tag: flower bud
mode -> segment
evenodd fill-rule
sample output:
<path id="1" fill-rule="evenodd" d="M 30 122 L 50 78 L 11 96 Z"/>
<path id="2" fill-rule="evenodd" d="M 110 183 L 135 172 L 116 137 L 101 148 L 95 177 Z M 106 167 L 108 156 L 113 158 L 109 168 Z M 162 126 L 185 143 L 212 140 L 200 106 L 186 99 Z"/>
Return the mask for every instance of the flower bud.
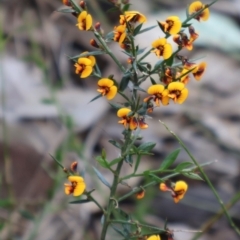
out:
<path id="1" fill-rule="evenodd" d="M 85 1 L 80 1 L 79 6 L 80 4 L 80 7 L 84 10 L 86 10 L 86 5 Z"/>
<path id="2" fill-rule="evenodd" d="M 62 3 L 67 6 L 71 6 L 71 4 L 70 0 L 62 0 Z"/>
<path id="3" fill-rule="evenodd" d="M 104 32 L 102 28 L 101 27 L 100 21 L 99 23 L 98 21 L 95 25 L 95 27 L 96 31 L 100 33 L 102 36 L 104 33 Z"/>
<path id="4" fill-rule="evenodd" d="M 131 56 L 130 58 L 127 59 L 127 63 L 130 64 L 132 64 L 134 60 Z"/>
<path id="5" fill-rule="evenodd" d="M 78 163 L 76 161 L 72 163 L 70 167 L 70 168 L 72 172 L 76 172 L 77 171 L 77 167 Z"/>
<path id="6" fill-rule="evenodd" d="M 90 41 L 90 45 L 96 48 L 100 48 L 98 44 L 95 39 L 91 39 Z"/>

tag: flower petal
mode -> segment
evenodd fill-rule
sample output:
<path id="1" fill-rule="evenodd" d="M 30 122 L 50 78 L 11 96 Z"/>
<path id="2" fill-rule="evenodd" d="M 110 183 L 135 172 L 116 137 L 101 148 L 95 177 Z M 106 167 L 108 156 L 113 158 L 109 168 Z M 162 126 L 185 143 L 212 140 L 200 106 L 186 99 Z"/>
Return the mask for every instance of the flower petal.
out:
<path id="1" fill-rule="evenodd" d="M 122 108 L 118 110 L 117 115 L 117 116 L 123 118 L 121 117 L 126 117 L 129 112 L 131 112 L 131 110 L 127 108 Z"/>
<path id="2" fill-rule="evenodd" d="M 163 56 L 163 58 L 165 59 L 169 59 L 167 58 L 171 57 L 172 53 L 172 48 L 171 44 L 167 43 L 164 45 Z"/>
<path id="3" fill-rule="evenodd" d="M 160 84 L 155 84 L 157 85 L 153 85 L 148 88 L 148 91 L 147 89 L 148 94 L 152 95 L 156 94 L 161 93 L 163 92 L 165 87 L 164 86 Z"/>
<path id="4" fill-rule="evenodd" d="M 188 89 L 186 88 L 181 91 L 181 95 L 177 98 L 177 102 L 178 104 L 182 104 L 187 98 L 188 94 Z"/>
<path id="5" fill-rule="evenodd" d="M 86 18 L 86 30 L 89 30 L 92 26 L 92 17 L 89 13 Z"/>
<path id="6" fill-rule="evenodd" d="M 85 66 L 85 67 L 80 76 L 81 78 L 85 78 L 89 76 L 92 72 L 93 69 L 92 66 Z"/>
<path id="7" fill-rule="evenodd" d="M 110 91 L 106 94 L 106 98 L 109 100 L 113 99 L 115 96 L 117 92 L 117 87 L 116 86 L 112 86 L 110 89 Z"/>
<path id="8" fill-rule="evenodd" d="M 105 78 L 103 78 L 98 81 L 98 86 L 103 87 L 109 87 L 109 88 L 113 86 L 114 84 L 114 83 L 111 79 Z"/>

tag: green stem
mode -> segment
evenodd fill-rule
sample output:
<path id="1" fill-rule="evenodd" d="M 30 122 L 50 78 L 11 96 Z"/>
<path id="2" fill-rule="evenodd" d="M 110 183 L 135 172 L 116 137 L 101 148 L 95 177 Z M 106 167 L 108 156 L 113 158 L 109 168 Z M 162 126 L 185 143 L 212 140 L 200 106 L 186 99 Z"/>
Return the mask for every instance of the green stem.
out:
<path id="1" fill-rule="evenodd" d="M 100 240 L 105 240 L 107 232 L 108 227 L 110 223 L 110 218 L 112 213 L 115 206 L 115 201 L 114 201 L 117 188 L 118 185 L 120 181 L 119 182 L 120 176 L 120 172 L 125 158 L 128 152 L 129 151 L 126 151 L 129 144 L 130 144 L 131 140 L 130 135 L 131 137 L 131 132 L 132 131 L 128 130 L 125 136 L 125 142 L 123 147 L 121 151 L 121 155 L 122 159 L 118 164 L 116 169 L 111 189 L 107 207 L 104 217 L 103 226 Z"/>
<path id="2" fill-rule="evenodd" d="M 143 186 L 135 188 L 131 191 L 119 198 L 118 201 L 119 202 L 138 192 L 143 188 L 146 189 L 148 187 L 155 185 L 159 183 L 159 182 L 155 180 Z M 181 172 L 176 172 L 178 173 L 173 173 L 167 176 L 161 178 L 162 180 L 163 181 L 164 181 L 173 177 L 177 176 L 181 174 Z M 189 171 L 193 171 L 199 168 L 195 166 L 192 167 L 187 169 Z M 199 166 L 206 166 L 213 163 L 214 162 L 206 162 L 208 163 L 204 163 Z M 125 179 L 127 179 L 133 176 L 128 175 L 126 176 L 121 178 L 121 181 Z M 142 176 L 145 174 L 140 174 L 140 176 Z"/>
<path id="3" fill-rule="evenodd" d="M 167 232 L 165 231 L 167 230 L 156 227 L 144 224 L 139 223 L 137 222 L 133 222 L 121 220 L 111 220 L 111 223 L 115 223 L 126 224 L 132 225 L 139 226 L 152 229 L 156 230 L 160 233 Z"/>
<path id="4" fill-rule="evenodd" d="M 125 69 L 122 65 L 114 55 L 107 45 L 105 41 L 98 32 L 94 30 L 94 34 L 95 36 L 99 41 L 102 45 L 102 46 L 106 52 L 114 61 L 123 73 L 125 73 Z"/>
<path id="5" fill-rule="evenodd" d="M 177 139 L 179 143 L 183 148 L 192 160 L 194 164 L 198 167 L 198 169 L 202 175 L 204 180 L 205 180 L 211 189 L 218 201 L 222 208 L 222 209 L 230 224 L 239 236 L 240 236 L 240 231 L 239 229 L 232 220 L 223 202 L 219 196 L 216 190 L 212 184 L 210 180 L 203 170 L 201 166 L 200 165 L 189 151 L 185 145 L 177 135 L 173 132 L 161 121 L 160 121 L 171 134 Z"/>
<path id="6" fill-rule="evenodd" d="M 123 160 L 119 162 L 117 166 L 115 175 L 113 180 L 113 184 L 112 185 L 109 199 L 103 224 L 103 226 L 100 240 L 105 240 L 106 235 L 109 223 L 110 223 L 110 217 L 112 212 L 114 208 L 114 203 L 113 199 L 115 195 L 119 180 L 119 174 L 123 164 Z"/>
<path id="7" fill-rule="evenodd" d="M 99 208 L 103 213 L 105 216 L 106 212 L 105 210 L 98 202 L 91 194 L 90 192 L 90 194 L 86 193 L 88 199 L 94 202 Z"/>
<path id="8" fill-rule="evenodd" d="M 151 49 L 146 52 L 141 58 L 139 58 L 138 62 L 142 62 L 140 61 L 142 60 L 150 54 L 153 49 L 152 47 Z"/>
<path id="9" fill-rule="evenodd" d="M 203 230 L 202 231 L 196 234 L 192 239 L 192 240 L 196 240 L 200 237 L 211 228 L 213 224 L 221 218 L 224 213 L 223 209 L 221 209 L 218 213 L 209 219 L 203 226 L 201 230 Z M 226 205 L 226 209 L 228 209 L 228 210 L 237 203 L 240 199 L 240 192 L 238 192 Z"/>

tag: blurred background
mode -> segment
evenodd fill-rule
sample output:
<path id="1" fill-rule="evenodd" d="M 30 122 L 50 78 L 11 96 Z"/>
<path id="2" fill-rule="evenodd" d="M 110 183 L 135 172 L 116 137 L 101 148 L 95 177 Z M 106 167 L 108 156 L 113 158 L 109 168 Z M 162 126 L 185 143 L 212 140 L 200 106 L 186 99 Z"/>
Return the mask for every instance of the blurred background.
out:
<path id="1" fill-rule="evenodd" d="M 90 240 L 99 238 L 101 214 L 93 204 L 75 205 L 67 204 L 72 198 L 65 195 L 62 187 L 67 178 L 49 155 L 56 157 L 67 168 L 72 161 L 78 161 L 80 170 L 84 171 L 88 189 L 96 188 L 95 196 L 104 205 L 109 191 L 99 181 L 93 172 L 92 165 L 104 173 L 104 171 L 94 160 L 104 147 L 110 160 L 119 154 L 108 142 L 109 139 L 121 140 L 122 125 L 117 124 L 116 114 L 105 99 L 101 98 L 89 104 L 89 100 L 96 96 L 96 78 L 80 79 L 74 72 L 73 62 L 69 61 L 68 56 L 75 56 L 87 50 L 95 51 L 88 41 L 94 36 L 88 32 L 80 32 L 75 25 L 77 19 L 70 14 L 65 14 L 55 11 L 63 6 L 61 0 L 0 0 L 0 184 L 0 239 L 5 240 L 77 240 L 81 239 Z M 157 120 L 162 120 L 181 138 L 200 163 L 216 161 L 205 168 L 207 173 L 225 203 L 229 203 L 231 207 L 229 211 L 237 226 L 240 227 L 239 183 L 240 179 L 240 40 L 240 0 L 220 0 L 211 7 L 210 19 L 206 22 L 192 21 L 199 36 L 192 52 L 183 51 L 182 54 L 208 63 L 207 71 L 199 83 L 192 79 L 188 86 L 190 93 L 186 102 L 182 105 L 172 105 L 155 110 L 152 119 L 147 119 L 150 128 L 142 132 L 145 141 L 157 142 L 153 156 L 144 158 L 141 164 L 141 169 L 153 169 L 159 166 L 164 157 L 179 146 L 177 142 Z M 215 221 L 211 222 L 212 217 L 220 210 L 219 204 L 205 182 L 181 178 L 189 182 L 189 190 L 183 201 L 176 205 L 168 194 L 160 192 L 156 186 L 148 189 L 145 199 L 136 200 L 134 196 L 120 204 L 124 209 L 140 220 L 161 227 L 167 218 L 170 228 L 176 230 L 174 239 L 194 239 L 195 233 L 183 230 L 198 230 L 205 226 L 208 232 L 199 239 L 232 239 L 239 239 L 224 216 Z M 176 15 L 185 20 L 185 7 L 193 1 L 161 0 L 131 0 L 131 9 L 139 11 L 146 15 L 148 20 L 146 27 L 151 26 L 171 15 Z M 111 4 L 104 0 L 88 0 L 87 4 L 96 24 L 98 20 L 107 34 L 118 22 L 118 15 L 112 11 L 105 15 L 107 9 L 111 8 Z M 104 77 L 114 73 L 116 79 L 122 77 L 116 66 L 108 56 L 96 56 Z M 158 28 L 140 36 L 138 42 L 141 47 L 147 47 L 162 34 Z M 116 43 L 109 44 L 125 65 L 126 59 Z M 140 179 L 135 179 L 127 183 L 132 187 L 145 183 Z M 183 150 L 176 163 L 190 160 Z M 129 191 L 128 187 L 123 187 L 118 190 L 123 194 Z M 111 175 L 106 171 L 105 177 L 111 182 Z M 149 62 L 157 62 L 156 57 L 152 55 Z M 132 170 L 126 164 L 124 174 Z M 115 102 L 120 102 L 122 98 L 116 98 Z"/>

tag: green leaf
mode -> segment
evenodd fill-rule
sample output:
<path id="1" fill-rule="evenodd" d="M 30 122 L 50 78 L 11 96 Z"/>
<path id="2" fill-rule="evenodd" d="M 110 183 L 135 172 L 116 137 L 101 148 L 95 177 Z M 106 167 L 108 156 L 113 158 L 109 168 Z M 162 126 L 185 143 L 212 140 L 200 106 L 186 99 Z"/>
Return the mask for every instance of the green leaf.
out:
<path id="1" fill-rule="evenodd" d="M 122 146 L 117 142 L 114 140 L 109 140 L 108 142 L 112 144 L 114 146 L 119 149 L 121 149 Z"/>
<path id="2" fill-rule="evenodd" d="M 93 168 L 94 170 L 97 175 L 97 176 L 102 183 L 108 187 L 111 188 L 111 186 L 101 173 L 94 167 Z"/>
<path id="3" fill-rule="evenodd" d="M 163 180 L 150 172 L 148 175 L 149 176 L 150 176 L 158 183 L 163 182 Z M 145 172 L 144 173 L 145 175 Z"/>
<path id="4" fill-rule="evenodd" d="M 116 219 L 128 221 L 131 219 L 130 215 L 124 211 L 120 208 L 116 208 L 115 207 L 114 212 L 115 217 L 117 217 Z"/>
<path id="5" fill-rule="evenodd" d="M 130 76 L 131 76 L 129 72 L 128 74 L 124 75 L 122 79 L 121 80 L 120 84 L 119 85 L 119 91 L 123 92 L 126 88 L 127 87 L 129 82 L 131 78 Z"/>
<path id="6" fill-rule="evenodd" d="M 138 55 L 142 54 L 146 49 L 147 48 L 141 48 L 143 49 L 138 49 L 137 54 Z"/>
<path id="7" fill-rule="evenodd" d="M 165 33 L 164 30 L 164 29 L 160 23 L 160 22 L 157 21 L 158 27 L 163 31 L 161 32 Z"/>
<path id="8" fill-rule="evenodd" d="M 183 24 L 182 27 L 188 27 L 192 25 L 193 24 Z"/>
<path id="9" fill-rule="evenodd" d="M 126 162 L 132 166 L 133 162 L 132 155 L 127 155 L 125 158 L 125 162 Z"/>
<path id="10" fill-rule="evenodd" d="M 65 8 L 60 8 L 55 11 L 59 12 L 66 13 L 71 13 L 75 12 L 75 10 L 69 7 Z"/>
<path id="11" fill-rule="evenodd" d="M 171 57 L 166 60 L 165 61 L 166 65 L 168 66 L 172 66 L 174 61 L 175 55 L 176 54 L 172 54 Z"/>
<path id="12" fill-rule="evenodd" d="M 136 159 L 134 168 L 134 172 L 135 174 L 139 166 L 141 158 L 141 155 L 137 155 L 137 159 Z"/>
<path id="13" fill-rule="evenodd" d="M 143 67 L 143 65 L 138 63 L 137 66 L 141 72 L 146 72 L 147 74 L 148 70 L 144 65 Z"/>
<path id="14" fill-rule="evenodd" d="M 73 7 L 76 12 L 80 13 L 84 10 L 80 7 L 81 6 L 74 1 L 75 0 L 70 0 L 71 3 Z"/>
<path id="15" fill-rule="evenodd" d="M 144 142 L 146 143 L 142 143 L 138 148 L 139 152 L 144 152 L 142 151 L 149 152 L 155 147 L 156 143 L 150 142 Z"/>
<path id="16" fill-rule="evenodd" d="M 156 27 L 157 27 L 157 25 L 153 25 L 155 26 L 148 27 L 138 32 L 140 33 L 137 34 L 140 34 L 148 31 Z"/>
<path id="17" fill-rule="evenodd" d="M 140 24 L 134 29 L 133 36 L 136 36 L 139 32 L 141 30 L 142 24 Z"/>
<path id="18" fill-rule="evenodd" d="M 97 50 L 99 51 L 94 51 L 90 52 L 82 53 L 73 57 L 70 57 L 71 60 L 77 59 L 82 57 L 93 56 L 105 54 L 105 52 L 101 50 Z"/>
<path id="19" fill-rule="evenodd" d="M 125 238 L 127 238 L 127 234 L 120 230 L 119 231 L 119 226 L 117 227 L 112 224 L 111 223 L 111 227 L 119 234 Z"/>
<path id="20" fill-rule="evenodd" d="M 97 155 L 96 160 L 100 165 L 101 166 L 104 168 L 109 168 L 109 165 L 107 161 L 105 161 L 107 160 L 101 157 L 102 156 L 98 156 Z"/>
<path id="21" fill-rule="evenodd" d="M 150 79 L 153 86 L 154 84 L 155 86 L 156 82 L 151 76 Z"/>
<path id="22" fill-rule="evenodd" d="M 183 175 L 189 178 L 197 180 L 202 180 L 203 182 L 202 176 L 201 178 L 198 174 L 190 172 L 182 172 Z"/>
<path id="23" fill-rule="evenodd" d="M 109 164 L 110 167 L 118 163 L 123 160 L 120 156 L 119 158 L 117 158 L 111 161 Z"/>
<path id="24" fill-rule="evenodd" d="M 130 57 L 133 57 L 132 53 L 128 53 L 127 51 L 120 51 Z"/>
<path id="25" fill-rule="evenodd" d="M 105 40 L 108 41 L 106 40 L 111 40 L 112 42 L 114 35 L 114 31 L 109 32 L 107 35 L 106 33 Z"/>
<path id="26" fill-rule="evenodd" d="M 122 105 L 114 103 L 110 103 L 109 101 L 109 105 L 113 108 L 117 110 L 118 110 L 123 107 L 122 106 Z"/>
<path id="27" fill-rule="evenodd" d="M 82 204 L 87 203 L 92 201 L 88 199 L 80 199 L 78 200 L 77 200 L 69 202 L 69 204 Z"/>
<path id="28" fill-rule="evenodd" d="M 92 99 L 89 103 L 90 103 L 96 100 L 101 97 L 103 96 L 100 94 L 98 95 Z"/>
<path id="29" fill-rule="evenodd" d="M 177 157 L 180 152 L 181 149 L 179 149 L 181 148 L 177 149 L 171 153 L 165 158 L 160 167 L 160 170 L 165 170 L 167 169 L 173 164 Z"/>
<path id="30" fill-rule="evenodd" d="M 142 92 L 146 93 L 146 91 L 140 87 L 139 86 L 135 86 L 134 89 Z"/>
<path id="31" fill-rule="evenodd" d="M 152 174 L 150 170 L 147 170 L 143 172 L 144 176 L 146 177 Z"/>
<path id="32" fill-rule="evenodd" d="M 131 5 L 132 4 L 125 4 L 123 8 L 122 7 L 122 12 L 128 11 L 128 10 Z"/>
<path id="33" fill-rule="evenodd" d="M 162 60 L 161 60 L 157 61 L 157 63 L 155 65 L 153 70 L 155 70 L 159 68 L 163 63 L 165 61 Z"/>
<path id="34" fill-rule="evenodd" d="M 179 172 L 193 165 L 193 163 L 189 162 L 183 162 L 179 164 L 178 164 L 176 168 L 174 170 L 177 172 Z"/>

